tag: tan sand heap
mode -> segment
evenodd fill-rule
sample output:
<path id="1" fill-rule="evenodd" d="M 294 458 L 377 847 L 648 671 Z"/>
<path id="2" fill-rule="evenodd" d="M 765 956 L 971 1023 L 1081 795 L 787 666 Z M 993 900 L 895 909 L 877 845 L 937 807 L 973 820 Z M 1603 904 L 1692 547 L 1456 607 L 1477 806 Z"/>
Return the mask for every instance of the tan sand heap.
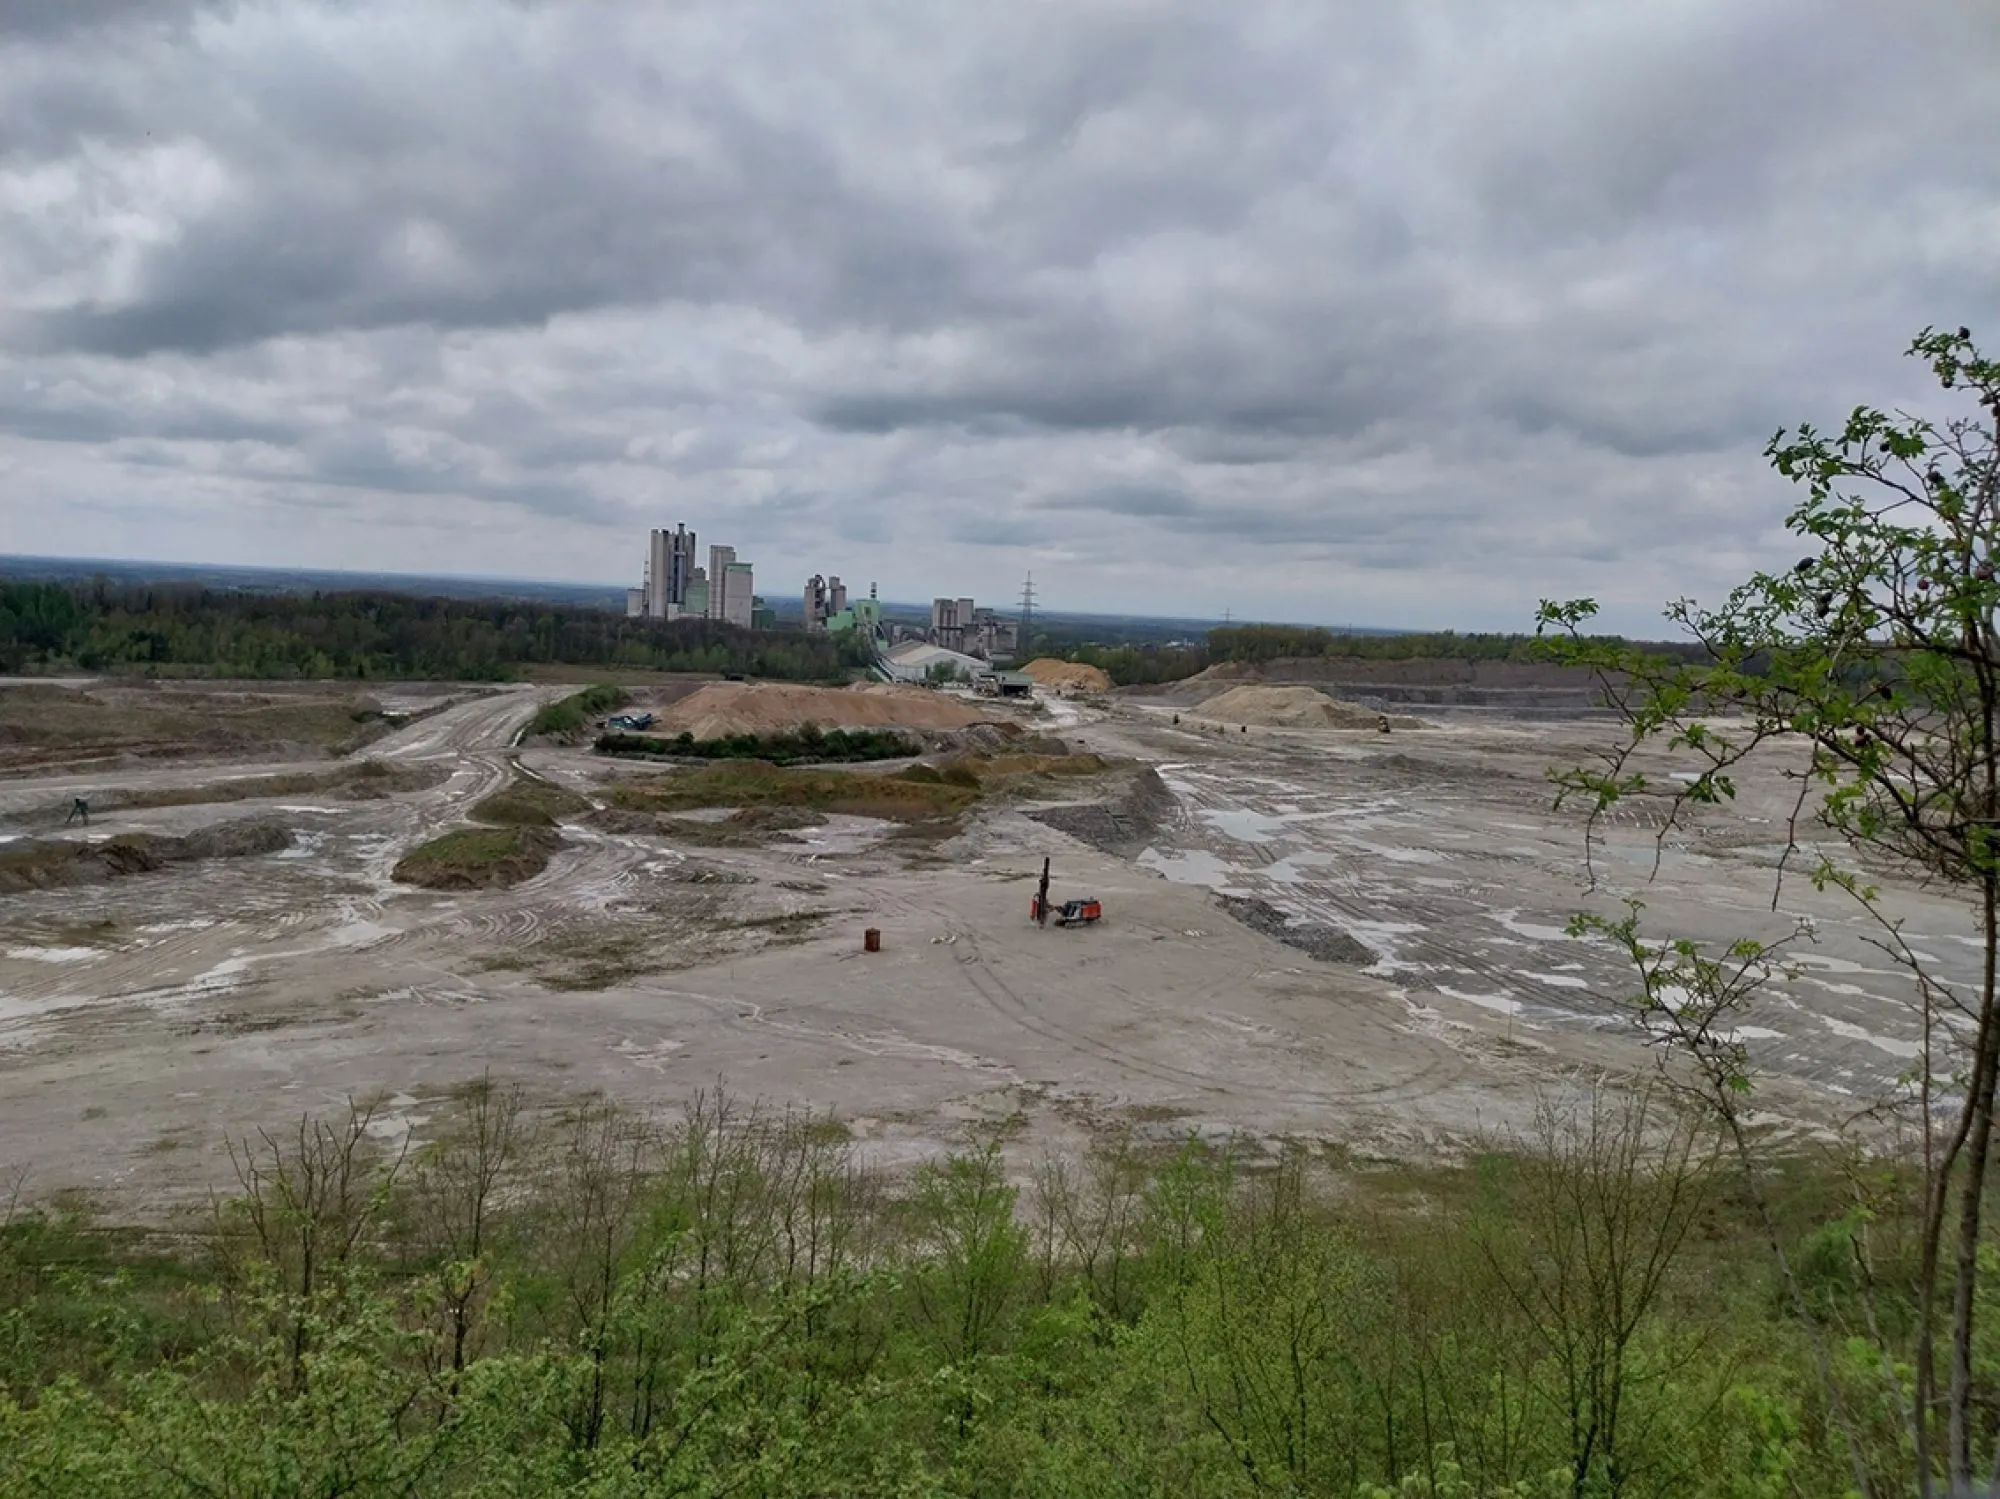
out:
<path id="1" fill-rule="evenodd" d="M 1385 715 L 1362 705 L 1335 699 L 1308 686 L 1244 686 L 1230 689 L 1203 702 L 1198 711 L 1203 718 L 1235 724 L 1293 728 L 1378 729 Z M 1386 715 L 1392 728 L 1424 728 L 1421 720 L 1403 715 Z"/>
<path id="2" fill-rule="evenodd" d="M 722 683 L 707 685 L 668 708 L 652 732 L 673 735 L 688 731 L 699 741 L 728 735 L 777 733 L 813 725 L 824 729 L 890 727 L 951 730 L 993 720 L 971 704 L 920 688 L 880 685 L 830 688 L 778 683 Z"/>
<path id="3" fill-rule="evenodd" d="M 1041 686 L 1054 689 L 1067 688 L 1099 692 L 1108 691 L 1112 685 L 1106 673 L 1097 667 L 1045 657 L 1030 662 L 1020 669 Z"/>

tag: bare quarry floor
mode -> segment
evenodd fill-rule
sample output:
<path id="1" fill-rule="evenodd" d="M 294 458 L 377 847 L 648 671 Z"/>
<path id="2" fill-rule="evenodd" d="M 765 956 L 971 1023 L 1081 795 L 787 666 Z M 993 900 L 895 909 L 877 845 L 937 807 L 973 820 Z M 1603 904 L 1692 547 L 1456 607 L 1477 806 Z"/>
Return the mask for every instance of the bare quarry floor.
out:
<path id="1" fill-rule="evenodd" d="M 230 781 L 329 764 L 187 758 L 0 777 L 0 839 L 183 833 L 248 815 L 283 821 L 293 841 L 278 853 L 194 861 L 96 883 L 0 895 L 0 1174 L 26 1173 L 31 1194 L 80 1191 L 125 1216 L 156 1216 L 230 1183 L 226 1141 L 371 1098 L 384 1136 L 422 1135 L 441 1097 L 481 1075 L 519 1082 L 548 1107 L 595 1092 L 640 1106 L 675 1107 L 703 1087 L 834 1110 L 873 1161 L 892 1168 L 956 1145 L 979 1126 L 1011 1121 L 1017 1147 L 1071 1150 L 1106 1128 L 1320 1142 L 1383 1155 L 1447 1150 L 1527 1119 L 1539 1089 L 1586 1072 L 1646 1067 L 1651 1053 L 1623 1008 L 1633 980 L 1608 947 L 1563 936 L 1566 915 L 1638 893 L 1660 935 L 1776 937 L 1807 913 L 1819 933 L 1746 1030 L 1771 1111 L 1822 1124 L 1864 1107 L 1916 1054 L 1908 983 L 1873 945 L 1864 914 L 1793 879 L 1772 912 L 1772 879 L 1790 797 L 1774 766 L 1747 778 L 1739 803 L 1670 838 L 1654 877 L 1654 829 L 1632 816 L 1611 825 L 1594 893 L 1584 890 L 1580 821 L 1552 811 L 1544 767 L 1581 758 L 1612 732 L 1607 725 L 1453 719 L 1398 733 L 1178 726 L 1165 707 L 1047 705 L 1031 722 L 1080 749 L 1156 768 L 1172 797 L 1135 849 L 1093 845 L 1036 819 L 1034 798 L 983 804 L 949 841 L 913 840 L 872 819 L 833 817 L 763 838 L 675 838 L 570 827 L 546 872 L 509 890 L 438 894 L 394 884 L 388 872 L 412 845 L 462 821 L 473 802 L 523 772 L 600 799 L 614 767 L 580 750 L 510 746 L 536 707 L 564 689 L 536 686 L 448 693 L 364 752 L 391 767 L 428 770 L 385 796 L 235 796 Z M 1971 915 L 1943 896 L 1892 884 L 1886 899 L 1912 942 L 1951 972 L 1971 972 Z M 1089 930 L 1036 929 L 1026 918 L 1042 857 L 1053 858 L 1055 896 L 1096 895 L 1107 918 Z M 88 830 L 59 825 L 73 794 L 102 806 Z M 1087 778 L 1049 790 L 1052 804 L 1100 795 Z"/>

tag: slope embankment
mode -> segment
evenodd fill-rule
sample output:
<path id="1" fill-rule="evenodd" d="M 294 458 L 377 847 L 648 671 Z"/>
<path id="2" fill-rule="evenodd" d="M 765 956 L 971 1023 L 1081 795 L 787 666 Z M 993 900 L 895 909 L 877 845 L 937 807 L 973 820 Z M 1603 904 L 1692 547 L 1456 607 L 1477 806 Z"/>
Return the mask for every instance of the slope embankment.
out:
<path id="1" fill-rule="evenodd" d="M 1171 686 L 1125 689 L 1130 695 L 1197 708 L 1226 692 L 1242 686 L 1302 686 L 1373 709 L 1473 709 L 1529 717 L 1570 716 L 1590 713 L 1600 706 L 1601 694 L 1589 670 L 1536 662 L 1478 661 L 1450 658 L 1380 659 L 1349 657 L 1291 657 L 1260 663 L 1222 662 Z"/>
<path id="2" fill-rule="evenodd" d="M 876 685 L 828 688 L 776 683 L 721 683 L 707 685 L 671 705 L 660 717 L 653 732 L 669 736 L 685 732 L 702 741 L 734 734 L 764 734 L 793 731 L 810 726 L 822 729 L 900 728 L 926 730 L 958 730 L 999 717 L 965 701 L 918 688 Z"/>

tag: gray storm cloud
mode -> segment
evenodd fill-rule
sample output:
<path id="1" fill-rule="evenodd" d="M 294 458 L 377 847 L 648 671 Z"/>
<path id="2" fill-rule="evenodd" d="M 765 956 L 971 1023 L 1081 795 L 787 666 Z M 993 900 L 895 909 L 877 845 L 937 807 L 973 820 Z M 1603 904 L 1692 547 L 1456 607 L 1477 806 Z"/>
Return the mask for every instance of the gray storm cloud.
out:
<path id="1" fill-rule="evenodd" d="M 10 497 L 0 549 L 624 580 L 646 525 L 684 519 L 756 558 L 767 592 L 815 570 L 879 580 L 890 596 L 1009 595 L 1025 570 L 1063 607 L 1519 628 L 1541 593 L 1595 593 L 1621 628 L 1643 629 L 1667 596 L 1713 593 L 1777 551 L 1788 494 L 1756 456 L 1778 424 L 1928 397 L 1898 350 L 1925 323 L 1975 324 L 2000 301 L 2000 19 L 1977 0 L 1902 8 L 1802 0 L 1597 4 L 964 6 L 17 3 L 0 54 L 0 480 Z"/>

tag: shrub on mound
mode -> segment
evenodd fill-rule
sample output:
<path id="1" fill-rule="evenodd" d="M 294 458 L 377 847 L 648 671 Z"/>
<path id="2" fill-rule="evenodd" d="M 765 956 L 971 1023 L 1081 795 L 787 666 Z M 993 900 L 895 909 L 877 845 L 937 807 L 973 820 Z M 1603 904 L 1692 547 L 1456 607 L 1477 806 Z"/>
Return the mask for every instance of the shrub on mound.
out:
<path id="1" fill-rule="evenodd" d="M 577 733 L 597 718 L 625 705 L 631 699 L 625 690 L 614 685 L 600 684 L 543 706 L 532 719 L 527 730 L 528 735 L 560 735 Z"/>
<path id="2" fill-rule="evenodd" d="M 456 828 L 411 850 L 393 867 L 392 879 L 430 889 L 454 890 L 503 888 L 523 882 L 541 872 L 562 840 L 546 827 L 514 826 Z"/>
<path id="3" fill-rule="evenodd" d="M 476 822 L 504 826 L 553 827 L 566 817 L 573 817 L 589 809 L 590 803 L 583 797 L 565 787 L 520 777 L 484 798 L 473 807 L 471 814 Z"/>
<path id="4" fill-rule="evenodd" d="M 598 754 L 717 760 L 755 760 L 773 764 L 860 762 L 907 757 L 918 753 L 922 746 L 907 735 L 887 729 L 822 729 L 809 725 L 797 730 L 763 734 L 739 733 L 701 740 L 686 730 L 673 737 L 619 732 L 602 733 L 594 743 Z"/>

